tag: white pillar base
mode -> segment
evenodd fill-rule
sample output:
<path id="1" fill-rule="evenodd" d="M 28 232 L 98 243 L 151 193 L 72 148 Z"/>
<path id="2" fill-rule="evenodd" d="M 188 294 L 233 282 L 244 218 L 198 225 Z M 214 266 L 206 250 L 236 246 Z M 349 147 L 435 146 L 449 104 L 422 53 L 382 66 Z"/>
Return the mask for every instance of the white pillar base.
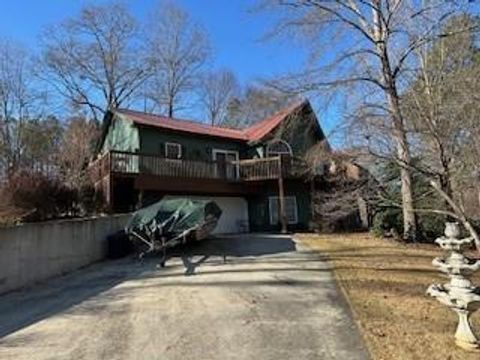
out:
<path id="1" fill-rule="evenodd" d="M 459 347 L 469 351 L 480 351 L 480 345 L 477 338 L 473 332 L 469 319 L 470 315 L 469 311 L 463 310 L 454 309 L 459 316 L 459 320 L 457 328 L 455 335 L 456 343 Z"/>

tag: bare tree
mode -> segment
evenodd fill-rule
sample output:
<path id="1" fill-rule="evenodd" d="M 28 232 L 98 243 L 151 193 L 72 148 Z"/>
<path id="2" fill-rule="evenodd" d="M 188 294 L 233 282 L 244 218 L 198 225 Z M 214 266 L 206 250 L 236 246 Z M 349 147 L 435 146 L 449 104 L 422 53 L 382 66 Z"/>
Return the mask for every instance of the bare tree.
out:
<path id="1" fill-rule="evenodd" d="M 272 88 L 251 85 L 246 87 L 240 94 L 231 98 L 227 106 L 227 115 L 224 124 L 231 127 L 242 128 L 252 124 L 265 118 L 286 107 L 298 99 L 296 96 L 282 92 Z"/>
<path id="2" fill-rule="evenodd" d="M 69 119 L 64 134 L 62 138 L 61 151 L 58 155 L 58 163 L 62 173 L 62 180 L 68 186 L 75 189 L 80 189 L 88 183 L 88 175 L 86 171 L 87 166 L 94 153 L 94 147 L 95 141 L 98 137 L 99 130 L 95 123 L 82 117 L 74 117 Z"/>
<path id="3" fill-rule="evenodd" d="M 220 124 L 225 119 L 229 102 L 236 95 L 238 88 L 238 84 L 234 74 L 230 71 L 224 70 L 208 73 L 203 76 L 199 85 L 199 91 L 200 101 L 207 115 L 209 121 L 212 126 Z"/>
<path id="4" fill-rule="evenodd" d="M 22 132 L 25 123 L 30 115 L 39 115 L 36 111 L 39 98 L 39 94 L 36 90 L 33 84 L 33 78 L 29 55 L 25 49 L 18 45 L 3 39 L 0 43 L 0 177 L 8 177 L 17 170 L 20 164 L 20 158 L 23 151 L 24 144 L 22 140 Z"/>
<path id="5" fill-rule="evenodd" d="M 96 119 L 108 109 L 119 107 L 132 99 L 136 92 L 150 74 L 148 64 L 142 56 L 137 35 L 138 34 L 136 21 L 120 3 L 109 3 L 104 5 L 89 5 L 83 8 L 78 16 L 68 19 L 59 25 L 48 27 L 42 37 L 43 45 L 41 64 L 37 74 L 74 105 L 89 108 Z"/>
<path id="6" fill-rule="evenodd" d="M 404 238 L 412 240 L 416 238 L 417 229 L 412 186 L 411 157 L 406 123 L 400 103 L 400 90 L 407 83 L 409 69 L 415 66 L 415 51 L 438 38 L 450 35 L 441 31 L 446 21 L 462 10 L 461 1 L 430 0 L 427 6 L 418 1 L 409 0 L 267 0 L 262 2 L 266 9 L 279 10 L 280 17 L 278 30 L 292 34 L 298 39 L 306 40 L 311 54 L 310 63 L 304 73 L 287 76 L 270 84 L 289 93 L 345 90 L 362 95 L 357 104 L 363 120 L 382 120 L 383 129 L 388 130 L 386 141 L 394 147 L 396 160 L 401 169 L 401 173 Z M 328 45 L 331 50 L 327 52 L 323 51 Z"/>
<path id="7" fill-rule="evenodd" d="M 380 188 L 379 184 L 367 170 L 358 164 L 359 156 L 358 152 L 353 150 L 338 152 L 331 149 L 329 143 L 325 140 L 308 149 L 303 160 L 304 174 L 311 179 L 313 197 L 311 205 L 316 223 L 323 230 L 329 231 L 344 230 L 350 230 L 361 227 L 366 228 L 370 225 L 373 212 L 373 204 L 376 203 Z"/>
<path id="8" fill-rule="evenodd" d="M 147 50 L 149 54 L 149 61 L 153 67 L 153 75 L 145 92 L 145 96 L 154 103 L 161 112 L 165 112 L 167 116 L 172 117 L 176 111 L 180 110 L 186 106 L 186 101 L 182 96 L 193 91 L 197 84 L 198 77 L 210 53 L 210 47 L 206 33 L 199 25 L 194 23 L 188 14 L 182 9 L 171 3 L 160 2 L 147 27 Z"/>
<path id="9" fill-rule="evenodd" d="M 478 159 L 480 144 L 478 133 L 479 128 L 477 116 L 479 108 L 475 95 L 480 91 L 478 51 L 476 44 L 477 18 L 465 14 L 451 19 L 446 25 L 443 31 L 452 35 L 438 39 L 429 46 L 416 52 L 419 60 L 418 71 L 414 72 L 415 80 L 402 97 L 402 105 L 412 132 L 412 150 L 417 161 L 413 169 L 428 180 L 431 186 L 444 202 L 445 206 L 433 210 L 431 206 L 422 209 L 417 207 L 416 212 L 435 212 L 445 215 L 448 219 L 460 220 L 475 240 L 480 252 L 480 238 L 475 229 L 471 224 L 471 218 L 479 219 L 478 205 L 472 208 L 471 194 L 475 187 L 474 175 L 478 170 Z M 458 33 L 458 29 L 468 29 Z"/>
<path id="10" fill-rule="evenodd" d="M 27 169 L 34 172 L 43 174 L 48 177 L 57 177 L 58 173 L 57 158 L 59 153 L 63 150 L 61 146 L 61 141 L 63 134 L 63 128 L 60 120 L 53 116 L 48 116 L 44 118 L 29 118 L 23 120 L 19 129 L 19 138 L 21 145 L 21 151 L 18 155 L 19 159 L 18 163 L 21 169 Z"/>
<path id="11" fill-rule="evenodd" d="M 402 105 L 412 132 L 412 149 L 416 158 L 422 162 L 415 169 L 438 182 L 444 192 L 450 197 L 454 197 L 454 188 L 467 185 L 464 180 L 469 179 L 472 183 L 472 174 L 477 168 L 466 161 L 473 150 L 477 149 L 480 141 L 470 132 L 479 126 L 471 128 L 470 119 L 475 117 L 478 110 L 477 101 L 471 96 L 480 90 L 480 83 L 477 79 L 480 73 L 480 65 L 476 59 L 475 38 L 473 31 L 465 31 L 436 41 L 427 49 L 418 49 L 419 66 L 413 83 L 401 98 Z M 447 24 L 444 31 L 453 32 L 460 28 L 474 28 L 479 21 L 470 16 L 459 16 Z"/>

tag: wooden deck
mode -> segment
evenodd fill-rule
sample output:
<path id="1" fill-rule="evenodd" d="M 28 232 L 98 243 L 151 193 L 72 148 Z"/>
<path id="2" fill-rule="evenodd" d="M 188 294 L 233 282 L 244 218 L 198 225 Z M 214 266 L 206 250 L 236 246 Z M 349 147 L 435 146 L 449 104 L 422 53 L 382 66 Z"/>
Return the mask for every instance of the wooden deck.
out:
<path id="1" fill-rule="evenodd" d="M 115 210 L 115 203 L 129 196 L 130 191 L 122 188 L 122 184 L 128 183 L 131 189 L 137 191 L 140 199 L 144 191 L 185 194 L 235 195 L 234 196 L 260 193 L 266 185 L 278 187 L 282 214 L 284 214 L 283 203 L 284 191 L 283 178 L 302 177 L 302 163 L 293 159 L 283 160 L 280 156 L 267 158 L 247 159 L 230 162 L 208 161 L 199 161 L 183 159 L 170 159 L 157 155 L 117 151 L 111 151 L 91 163 L 89 167 L 90 175 L 97 191 L 101 192 L 108 208 Z M 286 229 L 286 218 L 282 215 L 282 229 Z"/>
<path id="2" fill-rule="evenodd" d="M 130 176 L 147 175 L 165 178 L 188 179 L 199 179 L 220 180 L 230 182 L 241 182 L 271 180 L 277 179 L 281 176 L 287 176 L 289 171 L 288 166 L 283 165 L 280 157 L 274 157 L 254 159 L 248 159 L 231 162 L 205 161 L 199 161 L 179 159 L 169 159 L 156 155 L 145 154 L 115 151 L 111 151 L 93 162 L 90 166 L 90 176 L 94 182 L 102 181 L 105 177 L 113 175 Z"/>

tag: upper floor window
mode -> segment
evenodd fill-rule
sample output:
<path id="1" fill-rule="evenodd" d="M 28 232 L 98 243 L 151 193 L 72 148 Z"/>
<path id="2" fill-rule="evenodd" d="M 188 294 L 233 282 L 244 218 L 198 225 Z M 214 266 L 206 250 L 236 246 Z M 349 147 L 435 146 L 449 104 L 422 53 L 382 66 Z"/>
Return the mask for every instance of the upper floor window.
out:
<path id="1" fill-rule="evenodd" d="M 271 142 L 267 145 L 267 157 L 280 156 L 287 156 L 285 155 L 291 156 L 293 155 L 291 146 L 286 141 L 279 139 L 278 139 Z"/>
<path id="2" fill-rule="evenodd" d="M 177 143 L 168 142 L 166 143 L 165 144 L 165 157 L 168 159 L 181 159 L 182 157 L 182 149 L 181 144 Z"/>

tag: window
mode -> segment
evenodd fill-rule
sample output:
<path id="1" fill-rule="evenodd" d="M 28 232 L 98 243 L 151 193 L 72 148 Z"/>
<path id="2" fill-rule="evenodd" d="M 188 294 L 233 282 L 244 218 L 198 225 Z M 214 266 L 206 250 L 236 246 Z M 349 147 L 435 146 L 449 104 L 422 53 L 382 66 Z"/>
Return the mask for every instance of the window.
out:
<path id="1" fill-rule="evenodd" d="M 285 213 L 288 224 L 298 224 L 298 214 L 296 198 L 295 196 L 284 196 L 285 208 Z M 269 201 L 270 225 L 277 225 L 280 221 L 280 208 L 279 197 L 275 196 L 269 197 Z"/>
<path id="2" fill-rule="evenodd" d="M 180 144 L 167 142 L 166 144 L 165 142 L 165 157 L 168 159 L 181 159 L 182 155 L 182 148 Z"/>
<path id="3" fill-rule="evenodd" d="M 217 177 L 224 179 L 234 179 L 239 177 L 239 167 L 238 165 L 239 155 L 238 151 L 227 150 L 219 149 L 213 149 L 213 160 L 215 163 L 215 173 Z"/>
<path id="4" fill-rule="evenodd" d="M 279 139 L 278 139 L 271 142 L 267 145 L 267 155 L 268 157 L 279 156 L 290 156 L 292 155 L 292 151 L 291 147 L 286 141 Z"/>

